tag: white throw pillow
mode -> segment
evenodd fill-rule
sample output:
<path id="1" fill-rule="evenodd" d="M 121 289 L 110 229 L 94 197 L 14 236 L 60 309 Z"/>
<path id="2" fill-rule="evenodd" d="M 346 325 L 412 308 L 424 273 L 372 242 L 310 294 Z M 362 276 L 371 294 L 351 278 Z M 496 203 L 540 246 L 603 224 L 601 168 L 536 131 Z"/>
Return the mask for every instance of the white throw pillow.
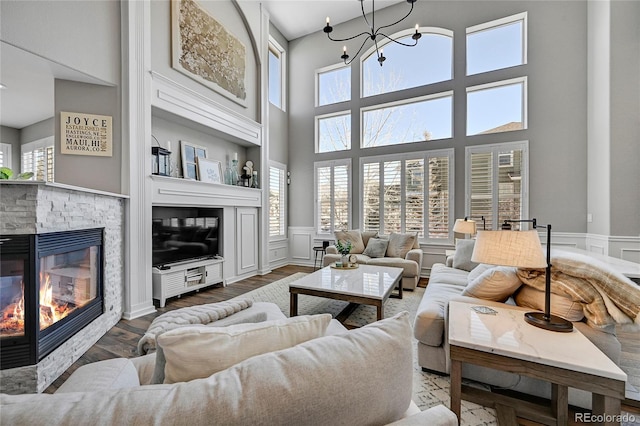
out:
<path id="1" fill-rule="evenodd" d="M 468 283 L 462 294 L 464 296 L 469 296 L 481 299 L 502 302 L 508 299 L 522 284 L 516 273 L 516 268 L 500 266 L 495 266 L 485 271 L 476 278 Z"/>
<path id="2" fill-rule="evenodd" d="M 323 336 L 332 317 L 330 314 L 300 316 L 279 320 L 245 324 L 239 324 L 221 328 L 205 327 L 185 327 L 169 331 L 157 337 L 158 347 L 164 357 L 164 383 L 184 382 L 200 378 L 205 378 L 216 372 L 226 369 L 244 360 L 256 355 L 288 348 L 309 340 Z M 158 356 L 156 362 L 161 362 Z"/>
<path id="3" fill-rule="evenodd" d="M 551 293 L 550 306 L 550 314 L 561 317 L 573 322 L 580 321 L 584 318 L 583 306 L 578 302 L 574 302 L 570 297 L 563 295 Z M 537 289 L 528 285 L 523 285 L 515 295 L 514 299 L 518 306 L 528 307 L 536 310 L 544 312 L 545 308 L 545 292 Z"/>
<path id="4" fill-rule="evenodd" d="M 404 259 L 408 251 L 413 248 L 417 238 L 417 233 L 407 233 L 403 234 L 399 233 L 391 233 L 389 237 L 389 242 L 387 248 L 386 257 L 395 257 Z"/>
<path id="5" fill-rule="evenodd" d="M 471 259 L 475 244 L 475 240 L 465 239 L 460 239 L 456 241 L 456 247 L 455 252 L 453 256 L 453 268 L 469 271 L 472 271 L 479 263 L 472 262 Z"/>
<path id="6" fill-rule="evenodd" d="M 389 241 L 387 239 L 377 238 L 372 237 L 368 240 L 368 244 L 363 253 L 363 254 L 372 258 L 379 258 L 384 257 L 386 252 Z"/>
<path id="7" fill-rule="evenodd" d="M 346 231 L 335 231 L 334 233 L 336 240 L 336 244 L 338 240 L 344 243 L 347 242 L 351 242 L 352 246 L 350 252 L 354 254 L 362 254 L 365 248 L 365 245 L 360 230 L 350 230 Z"/>

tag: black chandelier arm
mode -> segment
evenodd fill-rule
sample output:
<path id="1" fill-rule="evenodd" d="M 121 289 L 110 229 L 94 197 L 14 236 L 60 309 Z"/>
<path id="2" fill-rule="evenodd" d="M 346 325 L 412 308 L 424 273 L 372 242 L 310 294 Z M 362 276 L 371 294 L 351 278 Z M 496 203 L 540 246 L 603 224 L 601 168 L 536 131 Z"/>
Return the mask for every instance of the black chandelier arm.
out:
<path id="1" fill-rule="evenodd" d="M 368 34 L 373 34 L 374 32 L 375 18 L 375 0 L 373 0 L 372 7 L 372 14 L 374 21 L 373 20 L 373 25 L 369 22 L 366 16 L 366 13 L 364 9 L 364 1 L 360 0 L 361 6 L 362 15 L 364 19 L 365 22 L 370 29 L 370 33 Z"/>
<path id="2" fill-rule="evenodd" d="M 367 41 L 367 39 L 366 37 L 358 50 L 355 55 L 354 54 L 352 58 L 348 63 L 345 59 L 345 64 L 348 65 L 350 65 L 359 55 L 365 45 Z M 376 50 L 377 52 L 377 48 L 376 46 Z"/>
<path id="3" fill-rule="evenodd" d="M 390 41 L 395 43 L 401 45 L 408 47 L 413 47 L 417 45 L 418 41 L 417 39 L 413 39 L 413 44 L 410 44 L 399 41 L 392 38 L 382 33 L 380 33 L 376 34 L 382 36 Z"/>
<path id="4" fill-rule="evenodd" d="M 329 33 L 327 33 L 328 38 L 332 41 L 341 42 L 345 41 L 349 41 L 364 35 L 370 38 L 370 33 L 366 32 L 363 32 L 361 33 L 348 38 L 340 39 L 335 39 L 331 37 Z"/>
<path id="5" fill-rule="evenodd" d="M 380 31 L 386 28 L 388 28 L 397 24 L 401 22 L 405 19 L 412 13 L 414 6 L 415 2 L 411 2 L 411 6 L 409 11 L 405 16 L 398 20 L 390 24 L 382 26 L 377 29 L 375 33 L 376 35 L 380 34 L 381 35 L 385 35 L 380 33 Z"/>

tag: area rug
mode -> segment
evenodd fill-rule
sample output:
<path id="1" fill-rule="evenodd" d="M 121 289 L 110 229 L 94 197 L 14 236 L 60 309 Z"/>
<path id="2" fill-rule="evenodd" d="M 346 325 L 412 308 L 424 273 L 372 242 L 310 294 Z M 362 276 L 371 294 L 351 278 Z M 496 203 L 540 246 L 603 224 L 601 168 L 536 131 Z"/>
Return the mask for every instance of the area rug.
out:
<path id="1" fill-rule="evenodd" d="M 423 410 L 441 404 L 449 407 L 449 377 L 423 372 L 417 363 L 417 340 L 414 339 L 414 358 L 413 401 Z M 284 315 L 289 316 L 289 283 L 303 277 L 306 273 L 297 273 L 288 277 L 249 292 L 237 297 L 262 302 L 271 302 L 279 306 Z M 335 317 L 346 307 L 347 302 L 338 301 L 305 295 L 298 295 L 298 314 L 303 315 L 322 313 L 330 313 Z M 389 299 L 385 305 L 385 317 L 389 317 L 403 311 L 408 311 L 412 319 L 415 317 L 417 309 L 424 292 L 425 288 L 417 288 L 413 291 L 403 291 L 403 299 Z M 498 425 L 494 410 L 466 401 L 462 401 L 462 425 Z M 345 325 L 359 327 L 376 321 L 377 314 L 375 306 L 361 305 L 345 320 Z"/>

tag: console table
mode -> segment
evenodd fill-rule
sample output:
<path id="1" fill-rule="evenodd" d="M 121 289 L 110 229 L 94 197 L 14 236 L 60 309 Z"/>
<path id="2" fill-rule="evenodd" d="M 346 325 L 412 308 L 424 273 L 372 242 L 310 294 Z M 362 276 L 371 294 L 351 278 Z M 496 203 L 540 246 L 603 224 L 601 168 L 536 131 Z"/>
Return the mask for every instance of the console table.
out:
<path id="1" fill-rule="evenodd" d="M 497 314 L 485 314 L 474 311 L 474 304 L 452 301 L 449 305 L 449 335 L 451 366 L 451 409 L 460 419 L 461 399 L 467 400 L 497 409 L 499 423 L 516 424 L 516 415 L 544 424 L 568 425 L 568 387 L 578 388 L 592 393 L 593 415 L 605 415 L 603 425 L 619 424 L 621 402 L 625 397 L 625 383 L 628 376 L 577 329 L 567 333 L 558 333 L 531 326 L 524 321 L 524 312 L 530 310 L 516 307 L 492 307 Z M 536 378 L 551 383 L 552 395 L 551 408 L 505 396 L 461 385 L 462 375 L 462 363 L 468 363 Z"/>

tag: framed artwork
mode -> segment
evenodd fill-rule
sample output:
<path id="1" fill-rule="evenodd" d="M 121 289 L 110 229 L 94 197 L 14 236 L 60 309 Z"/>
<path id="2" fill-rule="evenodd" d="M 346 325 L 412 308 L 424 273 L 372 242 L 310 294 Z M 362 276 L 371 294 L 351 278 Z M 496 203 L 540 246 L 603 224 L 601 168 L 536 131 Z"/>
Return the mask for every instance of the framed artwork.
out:
<path id="1" fill-rule="evenodd" d="M 202 158 L 198 158 L 197 160 L 198 176 L 200 181 L 211 183 L 223 183 L 222 165 L 220 161 L 209 160 Z"/>
<path id="2" fill-rule="evenodd" d="M 243 43 L 231 33 L 206 10 L 194 0 L 173 0 L 171 6 L 172 67 L 182 73 L 237 103 L 245 107 L 247 106 L 245 81 L 246 65 L 246 49 Z"/>
<path id="3" fill-rule="evenodd" d="M 183 177 L 187 179 L 192 179 L 196 180 L 198 178 L 197 167 L 197 159 L 200 158 L 206 159 L 207 153 L 207 148 L 192 144 L 186 141 L 180 141 L 181 154 Z"/>

